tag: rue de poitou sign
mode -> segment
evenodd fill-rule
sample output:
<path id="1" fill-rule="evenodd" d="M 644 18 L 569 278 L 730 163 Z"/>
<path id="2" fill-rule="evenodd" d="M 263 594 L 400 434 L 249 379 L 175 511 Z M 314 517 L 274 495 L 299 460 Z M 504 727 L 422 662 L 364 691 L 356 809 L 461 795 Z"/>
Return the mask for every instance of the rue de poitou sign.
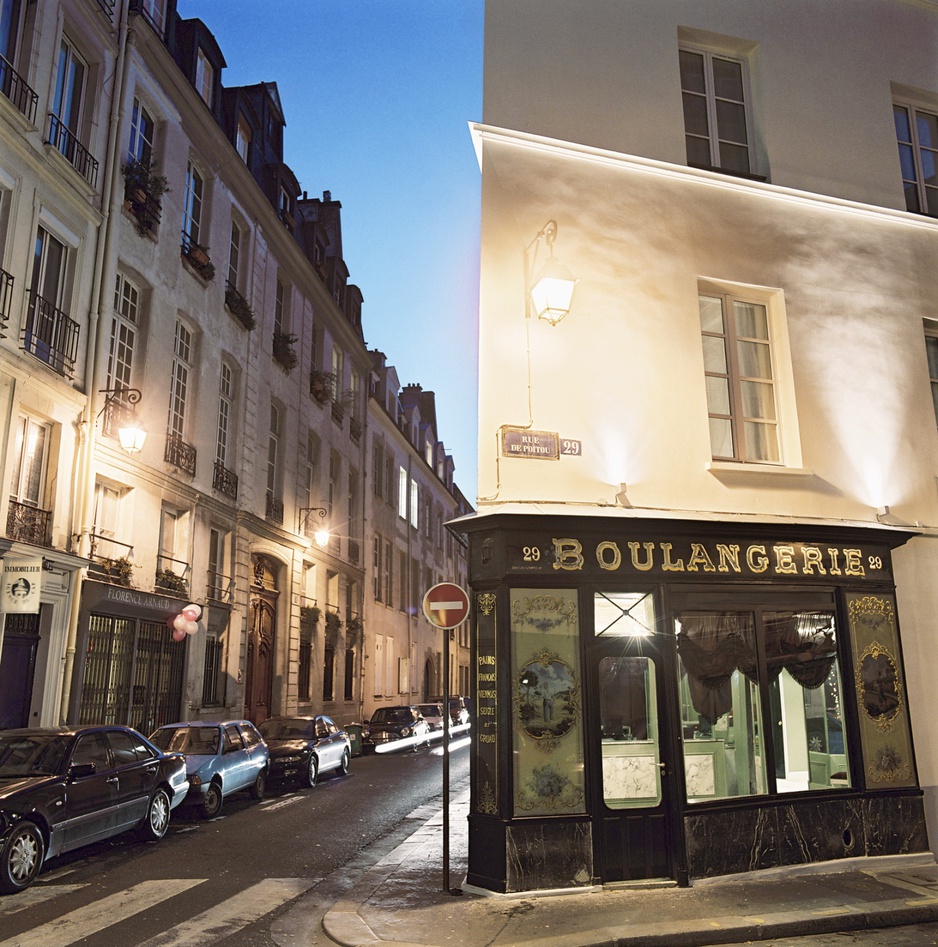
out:
<path id="1" fill-rule="evenodd" d="M 552 575 L 567 573 L 706 580 L 750 579 L 754 580 L 847 582 L 892 580 L 889 547 L 883 543 L 865 542 L 845 543 L 709 538 L 653 538 L 646 535 L 630 539 L 627 529 L 610 529 L 608 537 L 531 535 L 518 540 L 519 533 L 513 531 L 505 546 L 507 572 Z"/>

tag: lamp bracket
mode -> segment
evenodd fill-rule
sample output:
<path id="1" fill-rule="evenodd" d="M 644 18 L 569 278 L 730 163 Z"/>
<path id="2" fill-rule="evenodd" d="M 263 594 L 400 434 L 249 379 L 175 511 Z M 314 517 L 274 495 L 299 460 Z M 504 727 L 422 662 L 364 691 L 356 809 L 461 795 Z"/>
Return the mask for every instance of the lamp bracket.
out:
<path id="1" fill-rule="evenodd" d="M 326 508 L 318 507 L 309 507 L 307 508 L 300 508 L 298 512 L 299 521 L 298 524 L 298 532 L 305 533 L 308 525 L 311 514 L 317 513 L 321 521 L 324 521 L 328 511 Z"/>
<path id="2" fill-rule="evenodd" d="M 118 403 L 121 407 L 128 407 L 133 406 L 140 402 L 142 395 L 140 390 L 135 388 L 126 387 L 118 385 L 112 388 L 102 389 L 98 393 L 105 395 L 105 400 L 103 405 L 97 416 L 99 418 L 110 408 Z"/>

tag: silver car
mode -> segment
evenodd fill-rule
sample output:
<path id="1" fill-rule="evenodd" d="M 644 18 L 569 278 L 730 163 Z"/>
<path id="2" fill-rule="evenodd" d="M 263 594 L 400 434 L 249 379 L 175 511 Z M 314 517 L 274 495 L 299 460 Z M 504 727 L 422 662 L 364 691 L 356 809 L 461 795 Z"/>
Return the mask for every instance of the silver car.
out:
<path id="1" fill-rule="evenodd" d="M 152 743 L 167 752 L 179 752 L 185 756 L 189 787 L 184 806 L 198 806 L 205 818 L 217 817 L 226 797 L 233 793 L 245 790 L 257 801 L 264 796 L 269 765 L 269 750 L 258 730 L 247 720 L 183 722 L 163 725 L 149 737 Z"/>

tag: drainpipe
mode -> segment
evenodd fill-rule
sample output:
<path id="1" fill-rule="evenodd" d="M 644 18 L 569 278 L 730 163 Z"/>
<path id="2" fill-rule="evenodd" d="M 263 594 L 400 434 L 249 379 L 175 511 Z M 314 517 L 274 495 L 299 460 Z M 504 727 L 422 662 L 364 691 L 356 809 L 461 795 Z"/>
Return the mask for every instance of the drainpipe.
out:
<path id="1" fill-rule="evenodd" d="M 90 380 L 85 404 L 79 422 L 79 461 L 73 497 L 73 510 L 77 510 L 78 555 L 87 558 L 90 553 L 90 527 L 87 520 L 92 506 L 94 483 L 95 418 L 93 411 L 98 384 L 99 348 L 102 342 L 99 331 L 103 307 L 110 297 L 105 284 L 108 256 L 121 217 L 116 212 L 118 204 L 117 188 L 122 110 L 122 97 L 129 67 L 127 52 L 129 41 L 128 9 L 130 0 L 121 0 L 118 31 L 118 47 L 104 164 L 101 204 L 102 219 L 95 250 L 85 367 L 85 378 Z M 78 632 L 81 590 L 88 570 L 84 567 L 74 574 L 66 644 L 60 717 L 63 722 L 68 720 Z"/>

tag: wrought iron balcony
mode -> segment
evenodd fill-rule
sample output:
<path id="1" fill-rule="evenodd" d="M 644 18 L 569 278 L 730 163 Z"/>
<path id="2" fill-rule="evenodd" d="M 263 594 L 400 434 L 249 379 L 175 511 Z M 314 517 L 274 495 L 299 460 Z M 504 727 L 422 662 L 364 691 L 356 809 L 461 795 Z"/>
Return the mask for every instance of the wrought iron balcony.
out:
<path id="1" fill-rule="evenodd" d="M 0 56 L 0 91 L 27 119 L 31 123 L 35 123 L 38 95 L 13 68 L 12 66 L 4 57 Z"/>
<path id="2" fill-rule="evenodd" d="M 226 283 L 225 304 L 230 313 L 248 330 L 252 330 L 256 324 L 256 318 L 253 308 L 245 297 L 230 283 Z"/>
<path id="3" fill-rule="evenodd" d="M 7 537 L 13 540 L 46 547 L 51 546 L 50 537 L 51 512 L 10 499 L 7 526 Z"/>
<path id="4" fill-rule="evenodd" d="M 24 349 L 48 365 L 61 375 L 72 378 L 77 355 L 80 326 L 64 313 L 34 291 L 30 291 L 27 317 L 22 338 Z"/>
<path id="5" fill-rule="evenodd" d="M 342 403 L 337 400 L 333 400 L 331 406 L 331 412 L 333 421 L 341 426 L 344 420 L 345 409 Z"/>
<path id="6" fill-rule="evenodd" d="M 157 568 L 155 576 L 154 587 L 157 591 L 163 591 L 183 597 L 187 597 L 189 593 L 188 573 L 191 565 L 184 561 L 160 554 L 157 558 Z"/>
<path id="7" fill-rule="evenodd" d="M 108 16 L 109 20 L 113 19 L 115 4 L 114 0 L 97 0 L 99 6 L 104 13 Z"/>
<path id="8" fill-rule="evenodd" d="M 224 575 L 219 572 L 209 569 L 207 576 L 206 595 L 209 600 L 224 603 L 230 603 L 233 599 L 234 581 L 232 577 Z"/>
<path id="9" fill-rule="evenodd" d="M 357 418 L 353 416 L 350 417 L 349 430 L 350 436 L 356 443 L 360 442 L 362 431 L 362 422 Z"/>
<path id="10" fill-rule="evenodd" d="M 15 277 L 0 268 L 0 338 L 4 338 L 11 313 L 12 291 Z"/>
<path id="11" fill-rule="evenodd" d="M 281 524 L 283 523 L 284 510 L 284 506 L 282 498 L 278 498 L 269 490 L 266 496 L 266 518 L 271 521 Z"/>
<path id="12" fill-rule="evenodd" d="M 177 435 L 168 432 L 164 454 L 164 460 L 186 473 L 194 476 L 196 469 L 197 451 L 195 447 L 185 442 Z"/>
<path id="13" fill-rule="evenodd" d="M 98 170 L 98 163 L 84 147 L 72 131 L 68 129 L 57 115 L 49 113 L 49 133 L 47 142 L 57 149 L 84 178 L 92 187 L 96 187 L 96 182 Z"/>
<path id="14" fill-rule="evenodd" d="M 237 499 L 239 481 L 237 475 L 220 462 L 216 461 L 214 466 L 213 487 L 220 492 L 232 499 Z"/>

